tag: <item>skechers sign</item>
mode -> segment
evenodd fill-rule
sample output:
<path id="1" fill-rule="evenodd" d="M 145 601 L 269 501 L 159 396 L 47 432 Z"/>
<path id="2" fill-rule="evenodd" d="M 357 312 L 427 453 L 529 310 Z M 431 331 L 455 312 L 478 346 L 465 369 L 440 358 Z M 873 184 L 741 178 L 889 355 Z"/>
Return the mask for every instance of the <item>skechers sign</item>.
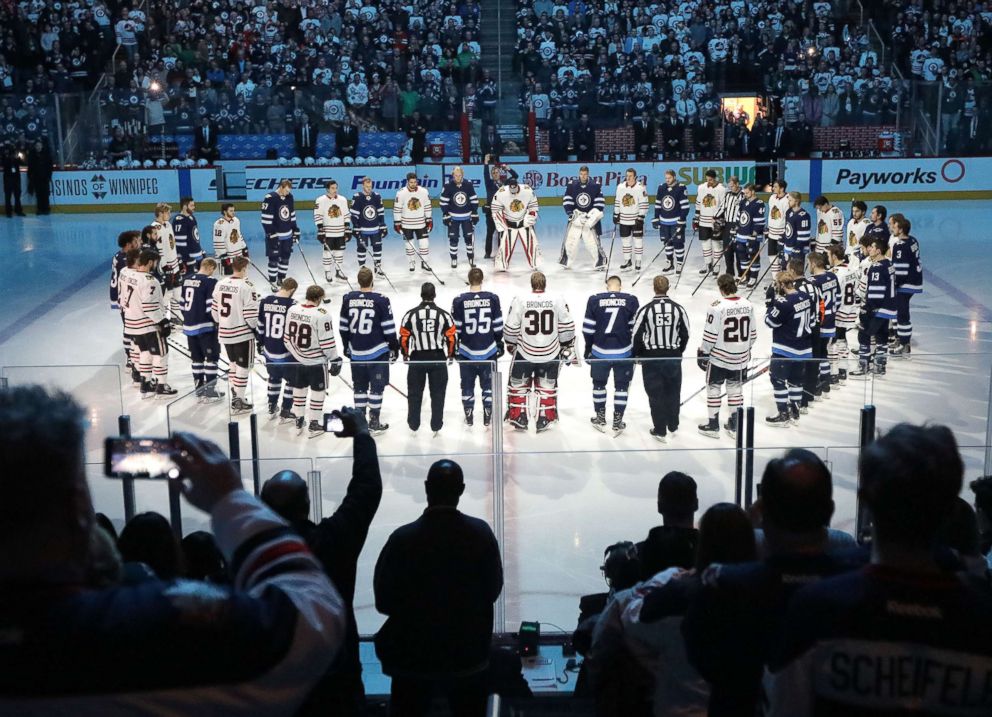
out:
<path id="1" fill-rule="evenodd" d="M 989 178 L 992 167 L 992 158 L 971 158 L 895 159 L 849 160 L 827 160 L 822 163 L 823 191 L 861 191 L 885 193 L 986 191 L 992 190 L 992 183 Z"/>
<path id="2" fill-rule="evenodd" d="M 397 191 L 406 184 L 406 174 L 412 170 L 417 171 L 419 183 L 427 189 L 434 197 L 441 189 L 441 166 L 427 167 L 397 166 L 377 167 L 346 166 L 330 167 L 290 167 L 267 166 L 245 168 L 247 201 L 261 201 L 267 193 L 276 190 L 283 179 L 291 180 L 296 200 L 312 199 L 324 191 L 326 183 L 332 179 L 338 183 L 338 192 L 347 197 L 361 189 L 363 177 L 368 176 L 372 179 L 374 191 L 378 192 L 385 198 L 392 199 Z"/>

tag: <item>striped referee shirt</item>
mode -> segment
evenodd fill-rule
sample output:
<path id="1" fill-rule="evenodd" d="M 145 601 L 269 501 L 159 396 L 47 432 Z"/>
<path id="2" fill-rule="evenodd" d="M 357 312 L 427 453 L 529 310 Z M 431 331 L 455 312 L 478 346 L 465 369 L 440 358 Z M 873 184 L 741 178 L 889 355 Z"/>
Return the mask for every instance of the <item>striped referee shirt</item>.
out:
<path id="1" fill-rule="evenodd" d="M 723 216 L 726 224 L 732 227 L 736 227 L 739 217 L 740 204 L 744 197 L 742 190 L 735 193 L 729 191 L 724 195 Z"/>
<path id="2" fill-rule="evenodd" d="M 640 308 L 635 318 L 633 332 L 635 356 L 681 356 L 686 347 L 689 335 L 689 321 L 687 313 L 683 307 L 666 296 L 655 296 L 652 300 Z"/>
<path id="3" fill-rule="evenodd" d="M 456 328 L 452 316 L 432 302 L 423 302 L 404 315 L 400 330 L 400 343 L 403 354 L 406 358 L 431 360 L 454 356 L 456 343 Z"/>

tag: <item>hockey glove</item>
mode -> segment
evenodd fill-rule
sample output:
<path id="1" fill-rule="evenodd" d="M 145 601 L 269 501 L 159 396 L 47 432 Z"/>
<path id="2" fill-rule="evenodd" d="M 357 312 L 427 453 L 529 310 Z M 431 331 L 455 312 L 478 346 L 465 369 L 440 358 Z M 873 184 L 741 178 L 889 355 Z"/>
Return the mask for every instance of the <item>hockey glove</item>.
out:
<path id="1" fill-rule="evenodd" d="M 294 228 L 292 234 L 292 240 L 295 244 L 299 244 L 300 240 L 301 234 L 300 230 L 298 228 Z"/>
<path id="2" fill-rule="evenodd" d="M 697 364 L 702 371 L 707 372 L 709 365 L 709 355 L 700 348 L 697 351 Z"/>
<path id="3" fill-rule="evenodd" d="M 515 355 L 516 349 L 516 344 L 507 343 L 506 346 L 506 350 L 511 356 L 511 357 Z"/>
<path id="4" fill-rule="evenodd" d="M 496 344 L 496 359 L 500 358 L 504 355 L 506 351 L 506 347 L 502 341 L 498 341 Z"/>
<path id="5" fill-rule="evenodd" d="M 393 228 L 394 228 L 394 232 L 398 234 L 402 234 L 402 228 L 400 223 L 394 223 Z"/>
<path id="6" fill-rule="evenodd" d="M 339 357 L 331 360 L 328 367 L 330 376 L 334 377 L 340 375 L 342 370 L 343 364 L 343 360 Z"/>
<path id="7" fill-rule="evenodd" d="M 480 219 L 480 218 L 477 214 L 473 214 L 472 219 L 473 226 L 477 225 L 479 223 Z"/>
<path id="8" fill-rule="evenodd" d="M 350 224 L 346 224 L 344 231 L 344 238 L 346 242 L 351 241 L 353 233 L 353 229 Z"/>
<path id="9" fill-rule="evenodd" d="M 221 262 L 224 274 L 229 274 L 233 273 L 233 259 L 227 256 L 221 257 Z"/>
<path id="10" fill-rule="evenodd" d="M 765 291 L 765 301 L 766 307 L 770 305 L 774 300 L 776 295 L 774 284 L 767 287 Z"/>
<path id="11" fill-rule="evenodd" d="M 562 347 L 559 359 L 566 364 L 573 364 L 577 363 L 574 353 L 574 348 L 573 343 Z"/>
<path id="12" fill-rule="evenodd" d="M 699 227 L 699 219 L 695 217 L 692 221 L 692 227 L 693 231 L 698 231 Z"/>
<path id="13" fill-rule="evenodd" d="M 429 233 L 433 231 L 433 221 L 432 219 L 428 219 L 426 223 L 426 229 L 427 233 Z"/>
<path id="14" fill-rule="evenodd" d="M 634 232 L 638 234 L 638 235 L 643 234 L 644 226 L 644 217 L 639 218 L 635 219 L 634 226 Z"/>
<path id="15" fill-rule="evenodd" d="M 450 216 L 445 215 L 442 219 L 442 223 L 443 223 L 445 227 L 450 227 L 451 223 L 451 219 Z"/>
<path id="16" fill-rule="evenodd" d="M 398 360 L 399 356 L 399 349 L 391 349 L 389 353 L 389 359 L 390 363 L 394 363 Z"/>
<path id="17" fill-rule="evenodd" d="M 158 323 L 158 328 L 159 332 L 163 338 L 167 339 L 171 335 L 172 329 L 171 323 L 168 319 L 164 319 Z"/>
<path id="18" fill-rule="evenodd" d="M 388 231 L 386 227 L 382 226 L 380 229 L 380 234 L 381 238 L 386 238 L 388 235 Z"/>
<path id="19" fill-rule="evenodd" d="M 592 356 L 592 344 L 588 342 L 585 346 L 583 357 L 585 360 L 589 360 Z"/>
<path id="20" fill-rule="evenodd" d="M 652 220 L 652 227 L 655 229 L 660 229 L 661 222 L 659 217 L 654 217 Z"/>

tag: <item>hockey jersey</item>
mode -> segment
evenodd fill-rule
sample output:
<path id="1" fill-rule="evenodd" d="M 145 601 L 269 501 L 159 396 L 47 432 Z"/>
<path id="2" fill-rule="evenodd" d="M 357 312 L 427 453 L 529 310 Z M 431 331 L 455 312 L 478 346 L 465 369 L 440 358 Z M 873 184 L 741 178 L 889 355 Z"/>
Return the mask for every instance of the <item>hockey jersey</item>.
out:
<path id="1" fill-rule="evenodd" d="M 213 233 L 214 252 L 217 259 L 221 259 L 247 255 L 247 245 L 241 230 L 240 220 L 237 216 L 232 219 L 222 217 L 215 221 Z"/>
<path id="2" fill-rule="evenodd" d="M 643 222 L 649 208 L 649 198 L 645 185 L 638 180 L 631 188 L 624 180 L 617 187 L 614 205 L 614 223 L 626 226 L 632 226 L 639 220 Z"/>
<path id="3" fill-rule="evenodd" d="M 839 207 L 833 206 L 825 212 L 817 211 L 817 221 L 815 242 L 818 251 L 825 251 L 833 243 L 839 243 L 843 241 L 844 220 L 843 213 Z"/>
<path id="4" fill-rule="evenodd" d="M 850 219 L 847 223 L 847 249 L 848 253 L 859 245 L 861 237 L 864 235 L 869 223 L 863 216 L 860 220 Z"/>
<path id="5" fill-rule="evenodd" d="M 575 326 L 567 305 L 563 298 L 550 296 L 542 292 L 534 292 L 525 296 L 515 297 L 506 318 L 504 333 L 506 343 L 516 347 L 516 355 L 522 360 L 540 363 L 558 360 L 563 348 L 573 344 L 575 337 Z"/>
<path id="6" fill-rule="evenodd" d="M 213 292 L 217 282 L 215 278 L 197 272 L 184 280 L 182 288 L 183 332 L 187 337 L 217 331 L 217 327 L 211 312 Z"/>
<path id="7" fill-rule="evenodd" d="M 180 269 L 180 262 L 176 244 L 176 239 L 173 232 L 171 224 L 155 221 L 150 225 L 158 228 L 159 236 L 159 242 L 157 247 L 160 257 L 158 268 L 164 273 L 178 273 Z"/>
<path id="8" fill-rule="evenodd" d="M 798 210 L 788 209 L 785 216 L 785 224 L 783 240 L 786 251 L 790 253 L 796 252 L 805 254 L 809 252 L 811 235 L 811 218 L 809 213 L 801 206 Z"/>
<path id="9" fill-rule="evenodd" d="M 736 236 L 738 241 L 744 241 L 762 236 L 765 228 L 765 205 L 763 201 L 756 197 L 749 200 L 745 198 L 740 203 L 738 212 Z"/>
<path id="10" fill-rule="evenodd" d="M 425 187 L 419 186 L 412 192 L 405 186 L 398 191 L 393 207 L 393 218 L 394 224 L 400 224 L 403 229 L 424 229 L 432 216 L 432 209 L 431 200 Z"/>
<path id="11" fill-rule="evenodd" d="M 832 270 L 838 283 L 836 317 L 835 324 L 837 328 L 853 329 L 857 324 L 860 303 L 857 290 L 859 276 L 857 271 L 846 263 L 833 266 Z"/>
<path id="12" fill-rule="evenodd" d="M 126 254 L 123 250 L 119 250 L 114 256 L 112 260 L 111 275 L 109 292 L 110 296 L 111 308 L 117 310 L 120 308 L 118 302 L 119 291 L 120 273 L 127 265 L 127 259 Z"/>
<path id="13" fill-rule="evenodd" d="M 876 238 L 874 237 L 883 238 L 889 241 L 891 234 L 886 224 L 884 221 L 878 224 L 874 223 L 870 223 L 864 233 L 871 238 Z"/>
<path id="14" fill-rule="evenodd" d="M 247 279 L 228 276 L 217 282 L 213 293 L 211 310 L 213 318 L 218 326 L 218 336 L 220 344 L 236 344 L 253 339 L 258 322 L 258 309 L 259 297 L 252 284 Z"/>
<path id="15" fill-rule="evenodd" d="M 766 313 L 765 324 L 772 329 L 772 355 L 793 358 L 812 358 L 812 329 L 815 324 L 814 307 L 814 298 L 812 294 L 797 290 L 785 295 L 775 297 Z"/>
<path id="16" fill-rule="evenodd" d="M 387 298 L 376 292 L 351 291 L 345 294 L 342 299 L 339 323 L 342 352 L 353 361 L 371 361 L 379 359 L 391 351 L 399 351 L 399 346 L 391 304 Z"/>
<path id="17" fill-rule="evenodd" d="M 767 204 L 767 224 L 769 237 L 775 239 L 781 239 L 786 231 L 786 225 L 787 213 L 790 211 L 788 194 L 783 194 L 780 198 L 773 194 L 769 198 Z"/>
<path id="18" fill-rule="evenodd" d="M 865 277 L 863 305 L 866 311 L 875 318 L 891 320 L 896 318 L 896 294 L 895 271 L 890 260 L 885 257 L 876 262 L 866 262 L 868 265 Z"/>
<path id="19" fill-rule="evenodd" d="M 916 237 L 910 236 L 894 240 L 891 244 L 892 263 L 895 271 L 897 293 L 921 293 L 923 281 L 919 244 Z"/>
<path id="20" fill-rule="evenodd" d="M 124 313 L 125 335 L 142 335 L 157 331 L 159 323 L 166 319 L 165 303 L 160 282 L 151 273 L 134 270 L 126 270 L 121 276 L 121 280 L 119 301 Z"/>
<path id="21" fill-rule="evenodd" d="M 464 179 L 459 185 L 452 181 L 445 184 L 440 195 L 440 206 L 443 216 L 454 221 L 469 221 L 478 216 L 479 200 L 473 184 Z"/>
<path id="22" fill-rule="evenodd" d="M 503 327 L 504 321 L 499 297 L 494 293 L 486 291 L 460 293 L 454 300 L 451 313 L 455 323 L 458 337 L 458 356 L 471 360 L 489 360 L 496 356 L 499 346 L 503 340 Z"/>
<path id="23" fill-rule="evenodd" d="M 381 196 L 374 191 L 367 195 L 362 191 L 353 194 L 350 209 L 352 224 L 357 232 L 368 235 L 380 233 L 385 229 L 384 208 Z"/>
<path id="24" fill-rule="evenodd" d="M 566 188 L 562 203 L 567 216 L 570 220 L 575 211 L 588 212 L 597 208 L 601 213 L 605 211 L 605 202 L 600 184 L 590 178 L 584 185 L 577 179 L 570 181 Z"/>
<path id="25" fill-rule="evenodd" d="M 261 224 L 266 237 L 273 237 L 280 240 L 291 240 L 294 231 L 298 231 L 294 197 L 290 192 L 284 197 L 273 191 L 265 195 L 260 207 L 261 217 Z"/>
<path id="26" fill-rule="evenodd" d="M 296 360 L 303 365 L 319 365 L 339 359 L 333 328 L 333 318 L 324 308 L 308 303 L 303 303 L 291 307 L 286 315 L 285 346 Z"/>
<path id="27" fill-rule="evenodd" d="M 654 212 L 654 217 L 663 225 L 673 225 L 684 226 L 689 212 L 689 203 L 685 186 L 679 183 L 669 186 L 666 182 L 662 182 L 657 189 Z"/>
<path id="28" fill-rule="evenodd" d="M 818 307 L 820 334 L 820 338 L 833 338 L 836 333 L 836 318 L 839 301 L 840 287 L 837 277 L 834 273 L 827 271 L 813 275 L 810 280 L 816 289 L 816 297 L 819 303 Z"/>
<path id="29" fill-rule="evenodd" d="M 720 216 L 724 208 L 724 200 L 726 193 L 725 187 L 720 182 L 710 188 L 705 182 L 697 188 L 695 208 L 695 215 L 700 227 L 712 228 L 716 217 Z"/>
<path id="30" fill-rule="evenodd" d="M 583 332 L 588 354 L 597 359 L 616 359 L 629 358 L 633 352 L 632 332 L 639 305 L 638 299 L 631 294 L 622 292 L 602 292 L 588 298 L 583 325 Z"/>
<path id="31" fill-rule="evenodd" d="M 344 236 L 351 226 L 351 215 L 347 201 L 342 195 L 336 195 L 333 199 L 325 193 L 315 198 L 313 215 L 318 237 L 322 236 L 326 238 L 334 237 L 339 238 Z"/>
<path id="32" fill-rule="evenodd" d="M 757 323 L 755 319 L 753 304 L 746 298 L 735 296 L 721 298 L 713 302 L 708 310 L 701 348 L 702 353 L 707 355 L 712 365 L 734 371 L 745 369 L 750 361 L 752 348 L 757 338 Z"/>
<path id="33" fill-rule="evenodd" d="M 201 244 L 196 215 L 180 213 L 172 217 L 172 227 L 175 238 L 177 250 L 181 261 L 185 264 L 197 262 L 204 256 Z"/>
<path id="34" fill-rule="evenodd" d="M 294 362 L 294 358 L 290 353 L 285 341 L 287 314 L 295 302 L 292 298 L 272 294 L 262 299 L 259 303 L 257 332 L 263 354 L 267 363 L 289 363 Z"/>
<path id="35" fill-rule="evenodd" d="M 492 201 L 492 216 L 498 231 L 503 232 L 509 227 L 530 227 L 536 224 L 539 208 L 536 196 L 531 188 L 525 184 L 519 184 L 517 193 L 512 192 L 509 186 L 501 186 Z"/>

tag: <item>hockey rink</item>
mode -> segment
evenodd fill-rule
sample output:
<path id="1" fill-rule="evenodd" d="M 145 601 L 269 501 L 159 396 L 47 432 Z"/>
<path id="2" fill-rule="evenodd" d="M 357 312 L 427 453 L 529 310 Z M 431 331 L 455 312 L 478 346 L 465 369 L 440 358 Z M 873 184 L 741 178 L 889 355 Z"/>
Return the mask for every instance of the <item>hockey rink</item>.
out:
<path id="1" fill-rule="evenodd" d="M 444 429 L 434 438 L 428 427 L 426 395 L 421 431 L 414 435 L 406 426 L 406 371 L 401 362 L 393 366 L 381 413 L 391 429 L 378 439 L 385 491 L 360 564 L 355 604 L 361 632 L 372 633 L 382 622 L 373 605 L 371 573 L 379 550 L 394 527 L 415 519 L 424 508 L 423 480 L 430 462 L 446 456 L 457 460 L 465 470 L 467 489 L 460 509 L 491 522 L 504 549 L 505 585 L 497 627 L 514 630 L 521 620 L 538 620 L 573 629 L 580 595 L 607 589 L 599 571 L 605 547 L 620 540 L 641 540 L 660 520 L 655 511 L 656 482 L 668 470 L 683 470 L 698 480 L 701 511 L 716 502 L 734 499 L 734 440 L 724 433 L 716 440 L 701 435 L 695 427 L 706 420 L 704 376 L 694 361 L 708 304 L 718 296 L 712 277 L 694 294 L 703 260 L 698 242 L 691 242 L 685 273 L 671 296 L 687 308 L 692 325 L 683 371 L 681 428 L 662 445 L 652 438 L 640 370 L 631 385 L 625 432 L 617 438 L 597 432 L 588 422 L 593 413 L 588 365 L 562 367 L 559 386 L 560 421 L 544 434 L 518 433 L 506 426 L 483 429 L 478 397 L 475 427 L 464 426 L 457 366 L 450 366 Z M 982 475 L 987 457 L 992 331 L 992 292 L 989 281 L 992 211 L 984 201 L 885 203 L 911 220 L 924 265 L 924 294 L 912 298 L 913 352 L 911 360 L 890 359 L 887 376 L 877 381 L 849 381 L 815 404 L 795 428 L 766 428 L 763 419 L 774 411 L 767 373 L 745 385 L 745 404 L 756 407 L 755 473 L 757 481 L 766 461 L 788 447 L 804 445 L 828 460 L 835 473 L 835 528 L 854 529 L 859 409 L 874 404 L 880 430 L 902 421 L 947 423 L 957 434 L 966 463 L 966 481 Z M 120 525 L 124 516 L 119 482 L 102 477 L 102 438 L 116 433 L 119 414 L 131 416 L 133 435 L 163 436 L 169 430 L 190 430 L 228 446 L 228 401 L 208 406 L 196 403 L 188 361 L 177 352 L 170 353 L 169 383 L 180 391 L 175 401 L 141 400 L 123 370 L 120 316 L 109 307 L 108 282 L 118 232 L 142 227 L 153 218 L 148 214 L 59 215 L 0 221 L 0 279 L 5 310 L 0 317 L 0 367 L 10 383 L 42 382 L 72 391 L 87 407 L 92 422 L 86 458 L 95 505 Z M 349 476 L 350 442 L 328 435 L 313 440 L 266 418 L 264 365 L 254 371 L 250 397 L 257 413 L 261 480 L 284 468 L 320 473 L 321 513 L 329 516 L 340 499 Z M 557 264 L 566 217 L 560 206 L 541 206 L 537 229 L 550 293 L 564 294 L 580 331 L 587 296 L 603 290 L 603 276 L 584 253 L 576 270 L 565 271 Z M 410 274 L 400 239 L 391 234 L 386 241 L 384 268 L 396 289 L 379 280 L 375 287 L 390 298 L 396 319 L 419 302 L 420 284 L 434 278 L 419 269 Z M 450 270 L 446 235 L 437 209 L 429 259 L 445 284 L 438 287 L 438 305 L 449 310 L 469 267 L 461 247 L 458 270 Z M 480 222 L 476 256 L 487 275 L 485 287 L 499 294 L 505 311 L 514 295 L 529 291 L 528 270 L 521 251 L 515 252 L 509 274 L 494 274 L 491 262 L 482 260 L 485 223 Z M 167 490 L 163 482 L 143 481 L 137 485 L 138 508 L 168 514 Z M 254 262 L 265 268 L 262 235 L 257 211 L 239 211 Z M 323 274 L 309 210 L 299 210 L 304 252 L 319 280 Z M 665 264 L 662 256 L 633 289 L 634 273 L 623 273 L 624 287 L 644 301 L 652 297 L 651 279 Z M 352 395 L 345 381 L 331 378 L 325 409 L 351 404 Z M 753 368 L 766 365 L 771 331 L 759 323 Z M 252 457 L 248 416 L 237 421 L 242 459 Z M 297 246 L 290 270 L 303 288 L 312 282 Z M 206 517 L 183 504 L 184 532 L 206 527 Z M 201 236 L 207 249 L 215 213 L 198 212 Z M 335 317 L 347 285 L 334 283 L 328 291 Z M 654 231 L 645 238 L 645 266 L 661 247 Z M 505 405 L 506 365 L 499 363 L 499 407 Z M 346 270 L 353 282 L 357 267 L 353 242 L 346 255 Z M 764 284 L 752 296 L 759 319 L 764 317 Z M 266 282 L 252 269 L 248 277 L 266 294 Z M 245 459 L 241 473 L 250 488 L 252 463 Z M 617 269 L 622 260 L 617 237 L 611 263 Z M 612 226 L 607 219 L 603 247 L 608 251 Z M 609 388 L 608 419 L 612 414 L 612 384 Z M 186 346 L 180 330 L 172 340 Z M 351 381 L 347 363 L 341 377 Z"/>

